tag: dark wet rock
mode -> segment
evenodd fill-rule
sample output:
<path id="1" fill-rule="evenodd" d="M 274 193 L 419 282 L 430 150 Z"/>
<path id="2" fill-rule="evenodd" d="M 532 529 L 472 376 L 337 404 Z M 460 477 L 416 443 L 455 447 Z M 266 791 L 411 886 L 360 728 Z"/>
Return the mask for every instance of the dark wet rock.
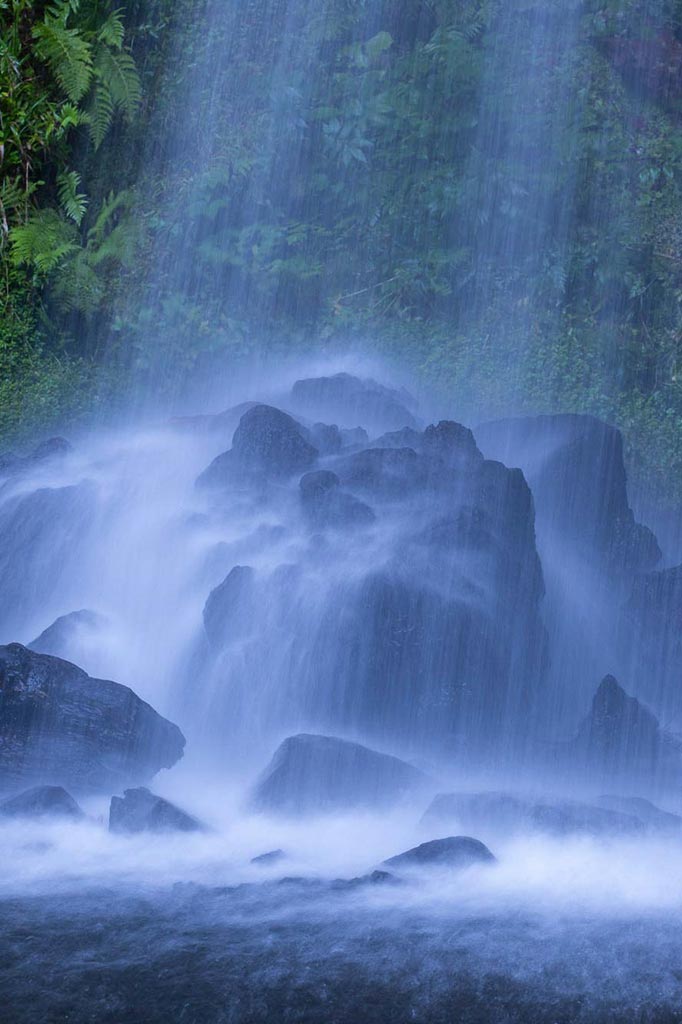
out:
<path id="1" fill-rule="evenodd" d="M 394 874 L 383 870 L 377 869 L 367 874 L 350 879 L 338 879 L 332 883 L 332 887 L 336 890 L 351 890 L 369 886 L 381 886 L 388 885 L 393 886 L 403 884 L 403 880 Z"/>
<path id="2" fill-rule="evenodd" d="M 0 609 L 0 628 L 5 636 L 17 635 L 24 628 L 27 616 L 35 612 L 35 598 L 38 593 L 43 605 L 47 605 L 73 564 L 77 564 L 94 519 L 97 503 L 97 490 L 90 482 L 83 482 L 77 485 L 60 488 L 43 488 L 8 499 L 0 509 L 0 577 L 3 589 L 3 600 Z"/>
<path id="3" fill-rule="evenodd" d="M 670 832 L 679 832 L 682 828 L 682 816 L 668 812 L 663 810 L 647 799 L 640 797 L 609 795 L 599 797 L 599 803 L 612 810 L 636 817 L 649 829 L 653 831 Z"/>
<path id="4" fill-rule="evenodd" d="M 407 393 L 386 387 L 371 379 L 361 379 L 346 373 L 339 373 L 332 376 L 306 379 L 297 381 L 292 388 L 291 396 L 294 406 L 307 414 L 321 418 L 328 416 L 344 426 L 351 427 L 359 423 L 373 432 L 399 429 L 405 426 L 416 427 L 417 423 L 414 416 L 407 407 L 413 401 Z"/>
<path id="5" fill-rule="evenodd" d="M 83 812 L 72 796 L 62 786 L 37 786 L 9 798 L 0 803 L 0 816 L 11 817 L 58 817 L 76 820 L 84 817 Z"/>
<path id="6" fill-rule="evenodd" d="M 286 739 L 279 747 L 255 788 L 253 803 L 258 810 L 290 814 L 312 814 L 357 807 L 382 807 L 391 806 L 429 786 L 429 779 L 424 773 L 395 757 L 380 753 L 356 743 L 328 736 L 302 734 Z"/>
<path id="7" fill-rule="evenodd" d="M 682 710 L 682 565 L 646 574 L 635 577 L 630 594 L 622 610 L 618 633 L 620 644 L 634 677 L 641 680 L 647 695 L 664 714 L 677 718 Z"/>
<path id="8" fill-rule="evenodd" d="M 54 437 L 41 442 L 29 455 L 21 456 L 14 453 L 5 453 L 0 456 L 0 476 L 14 476 L 33 469 L 39 464 L 46 461 L 64 456 L 73 450 L 71 445 L 66 439 L 59 437 Z"/>
<path id="9" fill-rule="evenodd" d="M 479 840 L 465 836 L 455 836 L 429 841 L 398 855 L 392 857 L 383 862 L 384 865 L 396 869 L 431 867 L 465 868 L 473 864 L 492 864 L 498 862 L 490 850 Z"/>
<path id="10" fill-rule="evenodd" d="M 577 736 L 570 749 L 579 762 L 583 761 L 598 780 L 615 778 L 652 779 L 664 768 L 663 763 L 672 752 L 672 739 L 664 733 L 655 715 L 635 698 L 628 695 L 613 676 L 608 675 L 602 681 L 593 699 L 590 712 L 581 725 Z"/>
<path id="11" fill-rule="evenodd" d="M 411 448 L 416 451 L 422 448 L 423 434 L 419 431 L 410 427 L 404 427 L 402 429 L 385 433 L 372 441 L 371 447 L 380 449 L 391 448 Z"/>
<path id="12" fill-rule="evenodd" d="M 306 474 L 300 481 L 301 502 L 305 513 L 312 525 L 317 529 L 329 527 L 342 529 L 370 525 L 377 520 L 373 510 L 363 502 L 340 489 L 340 478 L 331 471 L 322 470 Z"/>
<path id="13" fill-rule="evenodd" d="M 182 757 L 185 741 L 179 729 L 161 716 L 130 689 L 114 682 L 91 678 L 77 666 L 57 658 L 35 653 L 17 644 L 0 647 L 0 786 L 7 788 L 26 782 L 46 782 L 63 785 L 77 792 L 111 790 L 125 783 L 146 781 L 163 768 L 170 768 Z"/>
<path id="14" fill-rule="evenodd" d="M 442 421 L 435 425 L 431 425 L 426 428 L 422 436 L 421 449 L 427 454 L 441 460 L 450 467 L 461 467 L 482 462 L 483 457 L 477 446 L 473 433 L 470 429 L 453 421 Z"/>
<path id="15" fill-rule="evenodd" d="M 517 794 L 502 792 L 483 792 L 479 793 L 447 793 L 436 796 L 422 818 L 422 824 L 432 827 L 453 825 L 488 832 L 538 831 L 553 835 L 584 834 L 639 834 L 642 830 L 642 822 L 636 814 L 558 798 L 532 798 Z"/>
<path id="16" fill-rule="evenodd" d="M 279 863 L 287 857 L 287 856 L 283 850 L 277 849 L 257 856 L 251 859 L 250 863 L 254 865 L 263 866 L 268 866 Z"/>
<path id="17" fill-rule="evenodd" d="M 47 654 L 62 658 L 68 658 L 78 644 L 84 639 L 93 638 L 101 630 L 107 626 L 109 620 L 97 613 L 86 609 L 82 609 L 59 617 L 36 638 L 27 645 L 29 649 L 38 653 Z"/>
<path id="18" fill-rule="evenodd" d="M 322 423 L 316 423 L 309 429 L 308 434 L 310 441 L 319 451 L 323 455 L 338 453 L 344 445 L 342 434 L 340 428 L 335 425 L 329 425 Z"/>
<path id="19" fill-rule="evenodd" d="M 305 428 L 289 415 L 273 407 L 265 405 L 256 405 L 247 411 L 242 417 L 233 438 L 232 448 L 218 457 L 199 478 L 197 484 L 204 486 L 222 486 L 236 479 L 254 477 L 282 479 L 311 468 L 320 453 L 307 439 Z"/>
<path id="20" fill-rule="evenodd" d="M 622 437 L 619 430 L 591 416 L 566 414 L 504 420 L 481 425 L 476 430 L 476 436 L 484 452 L 509 464 L 521 466 L 532 488 L 540 520 L 550 529 L 569 539 L 587 555 L 597 553 L 609 567 L 625 571 L 642 571 L 655 565 L 662 556 L 656 540 L 649 528 L 636 523 L 628 501 Z"/>
<path id="21" fill-rule="evenodd" d="M 344 448 L 355 447 L 365 447 L 369 442 L 369 436 L 366 430 L 362 427 L 354 427 L 352 428 L 341 428 L 341 432 L 342 445 Z"/>
<path id="22" fill-rule="evenodd" d="M 167 800 L 152 793 L 144 787 L 126 790 L 123 797 L 114 796 L 111 800 L 109 819 L 109 832 L 132 834 L 144 832 L 169 832 L 173 831 L 190 832 L 203 831 L 204 827 L 199 821 Z"/>
<path id="23" fill-rule="evenodd" d="M 335 462 L 334 469 L 343 484 L 353 489 L 381 498 L 403 498 L 407 492 L 415 491 L 425 486 L 427 479 L 427 467 L 414 450 L 409 448 L 370 448 L 347 456 Z"/>
<path id="24" fill-rule="evenodd" d="M 223 582 L 210 593 L 203 611 L 203 618 L 206 634 L 213 648 L 217 650 L 223 649 L 232 640 L 242 635 L 249 628 L 254 612 L 255 588 L 255 574 L 253 568 L 246 566 L 235 566 Z"/>

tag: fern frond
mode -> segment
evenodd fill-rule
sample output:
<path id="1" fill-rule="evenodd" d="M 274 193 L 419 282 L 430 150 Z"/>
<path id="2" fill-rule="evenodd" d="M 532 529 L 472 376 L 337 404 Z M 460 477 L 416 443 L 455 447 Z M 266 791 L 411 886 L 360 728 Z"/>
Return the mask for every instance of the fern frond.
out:
<path id="1" fill-rule="evenodd" d="M 135 115 L 142 98 L 142 90 L 139 77 L 133 57 L 128 53 L 124 51 L 119 52 L 103 46 L 97 48 L 95 66 L 97 76 L 101 82 L 109 91 L 114 105 L 130 119 Z"/>
<path id="2" fill-rule="evenodd" d="M 49 66 L 67 97 L 74 103 L 78 103 L 86 93 L 90 85 L 93 72 L 92 50 L 90 44 L 85 40 L 77 29 L 67 28 L 63 15 L 51 12 L 45 15 L 44 21 L 35 26 L 33 30 L 37 53 Z"/>
<path id="3" fill-rule="evenodd" d="M 111 192 L 104 202 L 88 235 L 87 243 L 89 248 L 96 247 L 100 245 L 115 214 L 122 210 L 129 209 L 132 205 L 132 195 L 130 191 L 124 190 L 118 193 Z"/>
<path id="4" fill-rule="evenodd" d="M 54 210 L 43 210 L 35 212 L 25 224 L 15 227 L 10 231 L 11 257 L 14 264 L 31 266 L 43 273 L 49 273 L 59 267 L 66 257 L 80 249 L 75 226 L 64 219 Z"/>
<path id="5" fill-rule="evenodd" d="M 111 13 L 99 30 L 98 35 L 98 40 L 108 46 L 116 50 L 122 50 L 124 41 L 125 29 L 122 12 L 118 10 Z"/>
<path id="6" fill-rule="evenodd" d="M 86 195 L 78 191 L 81 181 L 80 175 L 74 171 L 60 173 L 57 179 L 57 187 L 60 204 L 65 214 L 80 227 L 87 208 L 88 202 Z"/>
<path id="7" fill-rule="evenodd" d="M 89 103 L 88 120 L 89 134 L 96 150 L 100 147 L 111 125 L 114 115 L 115 107 L 111 93 L 107 85 L 98 78 Z"/>

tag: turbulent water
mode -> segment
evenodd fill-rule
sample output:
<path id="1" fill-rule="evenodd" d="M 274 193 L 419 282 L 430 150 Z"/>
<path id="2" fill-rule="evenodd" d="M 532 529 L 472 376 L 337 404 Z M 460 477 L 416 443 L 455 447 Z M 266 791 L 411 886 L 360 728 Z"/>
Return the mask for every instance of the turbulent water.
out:
<path id="1" fill-rule="evenodd" d="M 500 512 L 498 488 L 475 490 L 489 472 L 465 434 L 455 433 L 473 463 L 434 462 L 438 476 L 343 484 L 371 503 L 374 521 L 323 523 L 304 515 L 298 473 L 269 480 L 236 477 L 207 488 L 204 472 L 228 448 L 251 398 L 292 410 L 309 431 L 316 420 L 298 409 L 286 374 L 264 385 L 225 391 L 229 413 L 149 424 L 75 438 L 73 449 L 6 477 L 0 497 L 3 602 L 0 641 L 30 643 L 61 615 L 89 610 L 57 651 L 95 676 L 123 682 L 182 727 L 189 741 L 183 762 L 154 779 L 153 789 L 199 816 L 207 833 L 118 835 L 107 832 L 108 794 L 82 797 L 85 822 L 5 821 L 0 827 L 2 853 L 0 973 L 8 1021 L 28 1021 L 378 1021 L 670 1021 L 682 1019 L 681 928 L 682 835 L 675 829 L 640 833 L 516 827 L 494 813 L 477 822 L 475 834 L 492 849 L 499 863 L 373 880 L 369 874 L 394 853 L 457 829 L 422 817 L 435 791 L 513 790 L 544 801 L 598 800 L 604 777 L 589 778 L 572 747 L 567 768 L 552 744 L 571 741 L 603 671 L 614 669 L 616 605 L 628 588 L 622 572 L 585 555 L 580 538 L 557 537 L 532 459 L 526 466 L 535 487 L 542 586 L 530 585 L 511 555 L 518 550 L 534 566 L 536 535 L 523 479 L 498 465 L 493 479 L 514 482 L 511 519 Z M 430 790 L 390 810 L 344 811 L 299 819 L 254 811 L 250 790 L 281 738 L 300 731 L 322 731 L 359 740 L 414 761 L 431 776 Z M 253 567 L 256 590 L 234 594 L 215 649 L 206 601 L 236 566 Z M 467 510 L 473 493 L 498 534 L 468 533 L 442 546 L 442 511 Z M 637 774 L 608 778 L 623 795 L 658 792 L 671 812 L 679 808 L 675 792 Z M 508 674 L 497 703 L 484 698 L 489 687 L 502 685 L 480 653 L 477 623 L 493 615 L 494 665 Z M 317 464 L 343 473 L 373 442 L 351 434 Z M 397 389 L 414 424 L 409 441 L 421 451 L 421 426 L 438 417 Z M 330 408 L 326 419 L 357 427 L 356 409 Z M 465 675 L 465 693 L 437 690 L 449 673 Z M 251 858 L 281 847 L 287 861 L 260 867 Z M 515 702 L 519 671 L 530 689 L 524 713 Z M 653 542 L 644 531 L 629 558 L 646 554 Z M 532 637 L 541 658 L 518 658 Z M 565 664 L 580 629 L 584 647 Z M 492 446 L 495 427 L 474 432 Z M 387 573 L 378 593 L 363 584 Z"/>

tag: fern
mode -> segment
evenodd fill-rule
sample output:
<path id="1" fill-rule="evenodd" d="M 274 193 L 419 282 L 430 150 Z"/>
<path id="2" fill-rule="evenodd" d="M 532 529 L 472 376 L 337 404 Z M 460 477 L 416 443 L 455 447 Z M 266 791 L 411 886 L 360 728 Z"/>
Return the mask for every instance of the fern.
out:
<path id="1" fill-rule="evenodd" d="M 124 51 L 119 52 L 102 46 L 97 53 L 97 72 L 102 82 L 108 89 L 115 106 L 130 119 L 135 115 L 141 101 L 142 92 L 139 76 L 132 55 Z"/>
<path id="2" fill-rule="evenodd" d="M 57 187 L 60 205 L 67 216 L 79 226 L 82 222 L 88 203 L 87 197 L 78 191 L 81 181 L 80 175 L 74 171 L 68 171 L 60 174 L 57 180 Z"/>
<path id="3" fill-rule="evenodd" d="M 67 19 L 70 12 L 74 10 L 73 4 L 65 0 L 47 12 L 43 21 L 34 27 L 33 36 L 36 42 L 36 50 L 40 58 L 46 62 L 66 95 L 74 103 L 78 103 L 85 95 L 90 87 L 93 71 L 92 47 L 78 29 L 72 29 L 67 26 Z"/>
<path id="4" fill-rule="evenodd" d="M 55 210 L 35 211 L 25 224 L 12 228 L 10 232 L 11 254 L 13 263 L 18 266 L 25 265 L 47 274 L 58 268 L 67 257 L 80 249 L 75 227 L 59 215 Z"/>
<path id="5" fill-rule="evenodd" d="M 114 102 L 109 89 L 98 78 L 89 103 L 88 115 L 88 126 L 91 139 L 95 149 L 99 148 L 107 134 L 113 120 L 115 109 Z"/>
<path id="6" fill-rule="evenodd" d="M 125 28 L 121 11 L 113 11 L 98 31 L 98 40 L 108 46 L 116 50 L 122 50 L 124 41 Z"/>

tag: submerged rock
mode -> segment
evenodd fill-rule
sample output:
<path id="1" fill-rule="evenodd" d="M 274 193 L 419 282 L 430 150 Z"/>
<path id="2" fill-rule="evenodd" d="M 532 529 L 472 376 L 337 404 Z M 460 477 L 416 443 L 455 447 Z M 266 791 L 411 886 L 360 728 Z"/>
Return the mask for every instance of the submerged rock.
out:
<path id="1" fill-rule="evenodd" d="M 67 659 L 74 649 L 83 639 L 92 638 L 104 627 L 108 624 L 108 620 L 95 612 L 85 609 L 60 616 L 37 637 L 27 645 L 30 650 L 40 653 Z"/>
<path id="2" fill-rule="evenodd" d="M 108 829 L 112 832 L 134 834 L 147 831 L 156 832 L 174 831 L 191 832 L 204 830 L 204 826 L 196 819 L 167 800 L 152 793 L 145 787 L 125 790 L 123 797 L 114 796 L 111 800 Z"/>
<path id="3" fill-rule="evenodd" d="M 395 757 L 378 752 L 356 743 L 329 736 L 302 734 L 286 739 L 280 746 L 257 784 L 253 797 L 253 806 L 260 810 L 288 814 L 312 814 L 347 809 L 391 806 L 428 787 L 429 779 L 424 773 Z"/>
<path id="4" fill-rule="evenodd" d="M 640 820 L 644 826 L 653 831 L 672 832 L 679 832 L 682 828 L 682 816 L 665 811 L 658 807 L 650 801 L 641 797 L 605 795 L 599 798 L 599 803 L 612 810 L 634 816 Z"/>
<path id="5" fill-rule="evenodd" d="M 406 392 L 386 387 L 371 379 L 362 379 L 347 373 L 339 373 L 331 376 L 305 379 L 297 381 L 292 388 L 291 397 L 294 406 L 309 415 L 321 418 L 328 416 L 344 426 L 352 427 L 359 423 L 373 432 L 396 430 L 406 426 L 417 427 L 416 419 L 406 406 L 413 401 Z"/>
<path id="6" fill-rule="evenodd" d="M 100 791 L 119 787 L 122 783 L 146 781 L 163 768 L 170 768 L 182 757 L 185 741 L 179 729 L 161 716 L 130 689 L 114 682 L 91 678 L 77 666 L 57 658 L 35 653 L 18 644 L 0 647 L 0 785 L 6 788 L 27 781 L 40 781 L 61 784 L 77 791 Z"/>
<path id="7" fill-rule="evenodd" d="M 83 812 L 72 796 L 62 786 L 37 786 L 9 798 L 0 803 L 0 816 L 13 817 L 59 817 L 77 820 L 84 817 Z"/>
<path id="8" fill-rule="evenodd" d="M 462 868 L 478 863 L 492 864 L 498 862 L 486 845 L 476 839 L 465 836 L 456 836 L 429 841 L 384 861 L 383 865 L 394 869 L 428 867 L 435 866 L 439 867 Z"/>
<path id="9" fill-rule="evenodd" d="M 307 439 L 305 428 L 289 415 L 273 407 L 265 405 L 255 405 L 242 416 L 233 438 L 232 448 L 215 459 L 199 478 L 197 484 L 204 486 L 222 486 L 242 477 L 281 479 L 309 469 L 318 458 L 319 452 Z"/>

